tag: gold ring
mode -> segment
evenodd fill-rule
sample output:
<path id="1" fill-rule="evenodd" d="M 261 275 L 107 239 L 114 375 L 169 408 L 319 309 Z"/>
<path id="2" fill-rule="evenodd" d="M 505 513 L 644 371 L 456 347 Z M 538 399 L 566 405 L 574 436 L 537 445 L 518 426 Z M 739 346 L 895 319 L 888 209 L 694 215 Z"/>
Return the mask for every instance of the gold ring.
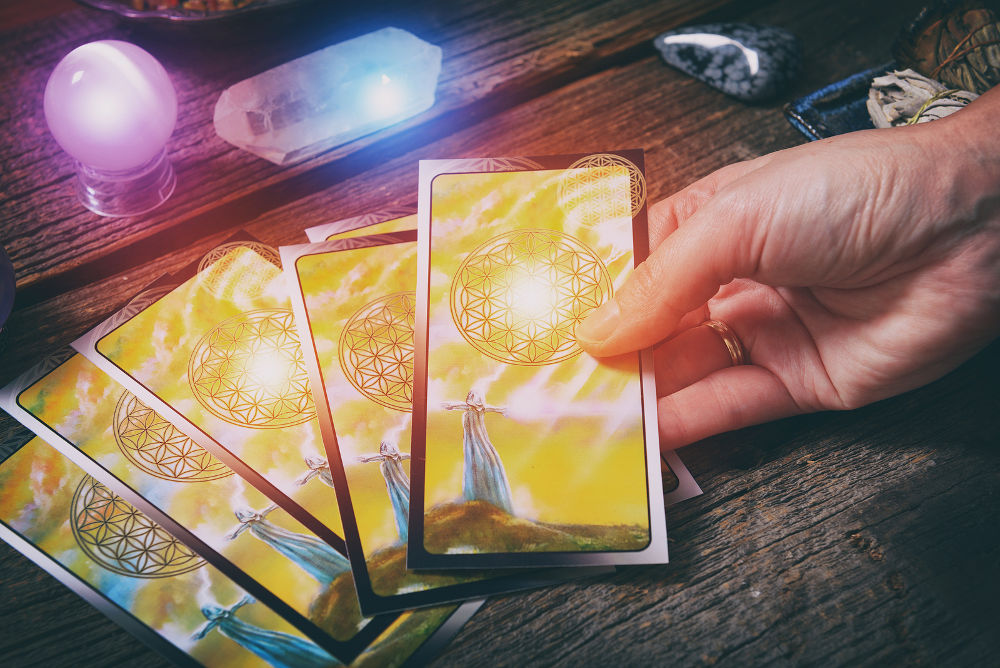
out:
<path id="1" fill-rule="evenodd" d="M 748 364 L 748 356 L 741 341 L 728 325 L 724 322 L 712 319 L 704 321 L 700 324 L 707 326 L 717 332 L 722 340 L 731 358 L 733 366 Z"/>

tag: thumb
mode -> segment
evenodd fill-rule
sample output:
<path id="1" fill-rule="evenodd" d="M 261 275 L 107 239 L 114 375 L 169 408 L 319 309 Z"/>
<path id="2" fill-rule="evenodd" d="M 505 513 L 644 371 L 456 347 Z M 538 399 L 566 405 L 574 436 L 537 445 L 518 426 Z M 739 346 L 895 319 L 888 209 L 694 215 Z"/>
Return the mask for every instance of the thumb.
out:
<path id="1" fill-rule="evenodd" d="M 673 196 L 651 207 L 651 232 L 655 235 L 664 227 L 668 228 L 664 239 L 636 269 L 612 298 L 589 315 L 577 328 L 576 337 L 582 348 L 594 356 L 612 356 L 648 347 L 660 341 L 672 332 L 686 314 L 704 305 L 718 290 L 721 285 L 731 281 L 740 263 L 740 249 L 745 247 L 741 230 L 748 227 L 738 223 L 742 207 L 728 206 L 733 197 L 716 195 L 726 186 L 762 166 L 766 160 L 759 159 L 726 167 L 689 186 Z"/>
<path id="2" fill-rule="evenodd" d="M 588 316 L 576 330 L 577 341 L 586 352 L 599 357 L 613 356 L 648 347 L 662 340 L 674 330 L 684 315 L 702 305 L 715 295 L 719 287 L 733 279 L 732 263 L 724 260 L 735 257 L 731 230 L 720 231 L 718 227 L 689 224 L 670 235 L 646 260 L 637 266 L 632 274 L 612 298 Z"/>

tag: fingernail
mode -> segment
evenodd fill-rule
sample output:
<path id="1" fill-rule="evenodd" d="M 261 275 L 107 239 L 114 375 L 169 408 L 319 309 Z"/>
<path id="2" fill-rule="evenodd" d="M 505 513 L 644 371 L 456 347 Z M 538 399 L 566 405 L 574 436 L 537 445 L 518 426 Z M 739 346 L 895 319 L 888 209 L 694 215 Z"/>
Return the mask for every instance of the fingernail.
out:
<path id="1" fill-rule="evenodd" d="M 578 339 L 591 343 L 601 343 L 610 337 L 617 328 L 621 313 L 616 301 L 611 300 L 594 311 L 577 327 L 576 334 Z"/>

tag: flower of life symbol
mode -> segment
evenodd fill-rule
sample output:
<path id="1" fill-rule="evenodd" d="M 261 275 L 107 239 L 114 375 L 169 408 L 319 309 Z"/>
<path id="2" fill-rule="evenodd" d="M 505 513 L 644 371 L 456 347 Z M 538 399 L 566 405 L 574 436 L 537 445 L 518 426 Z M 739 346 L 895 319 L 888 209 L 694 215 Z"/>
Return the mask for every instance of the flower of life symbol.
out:
<path id="1" fill-rule="evenodd" d="M 512 364 L 534 366 L 556 363 L 577 356 L 581 351 L 575 340 L 576 326 L 594 309 L 612 295 L 611 281 L 606 268 L 594 252 L 574 237 L 552 230 L 519 230 L 494 237 L 469 254 L 454 276 L 451 287 L 451 307 L 453 319 L 463 337 L 475 348 L 493 359 Z"/>
<path id="2" fill-rule="evenodd" d="M 233 471 L 180 432 L 131 393 L 125 390 L 120 397 L 115 410 L 113 428 L 116 441 L 120 450 L 128 460 L 144 472 L 159 478 L 179 482 L 193 482 L 213 480 L 233 475 Z"/>
<path id="3" fill-rule="evenodd" d="M 244 313 L 225 320 L 202 337 L 190 357 L 188 369 L 189 385 L 200 404 L 216 416 L 229 423 L 251 428 L 281 428 L 306 422 L 316 415 L 303 356 L 291 311 L 284 309 L 263 309 Z"/>
<path id="4" fill-rule="evenodd" d="M 71 507 L 71 527 L 77 543 L 84 553 L 105 569 L 126 576 L 141 578 L 161 578 L 174 576 L 194 570 L 202 566 L 204 561 L 167 532 L 92 477 L 84 475 L 74 494 Z"/>
<path id="5" fill-rule="evenodd" d="M 415 314 L 415 291 L 397 293 L 382 297 L 363 306 L 349 319 L 340 337 L 339 350 L 340 363 L 346 377 L 359 392 L 376 403 L 396 410 L 408 412 L 412 410 L 413 366 L 413 345 Z"/>
<path id="6" fill-rule="evenodd" d="M 235 296 L 254 297 L 262 293 L 266 285 L 281 273 L 281 266 L 278 254 L 271 246 L 249 240 L 222 244 L 214 248 L 204 255 L 199 263 L 197 274 L 202 286 L 215 296 L 224 299 L 231 299 Z"/>
<path id="7" fill-rule="evenodd" d="M 640 211 L 645 201 L 645 181 L 641 171 L 629 160 L 613 154 L 594 154 L 578 160 L 571 165 L 560 179 L 558 190 L 558 202 L 578 224 L 593 225 L 609 218 L 633 217 Z M 623 174 L 623 170 L 628 173 L 629 187 L 627 192 L 617 177 Z"/>

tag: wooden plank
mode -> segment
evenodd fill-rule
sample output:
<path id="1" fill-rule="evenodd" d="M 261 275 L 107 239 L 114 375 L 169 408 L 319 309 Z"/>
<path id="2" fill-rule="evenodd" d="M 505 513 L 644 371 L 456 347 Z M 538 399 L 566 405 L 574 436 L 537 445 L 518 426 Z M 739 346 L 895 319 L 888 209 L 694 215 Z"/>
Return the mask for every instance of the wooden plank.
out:
<path id="1" fill-rule="evenodd" d="M 23 0 L 1 0 L 0 5 L 0 31 L 5 31 L 49 18 L 70 10 L 79 6 L 71 0 L 33 0 L 29 1 Z"/>
<path id="2" fill-rule="evenodd" d="M 780 114 L 781 99 L 758 107 L 740 104 L 662 65 L 652 54 L 629 65 L 606 70 L 490 118 L 425 147 L 407 150 L 405 136 L 394 139 L 404 145 L 392 151 L 400 157 L 382 162 L 373 148 L 355 156 L 368 167 L 357 175 L 341 171 L 338 163 L 315 168 L 276 187 L 290 203 L 270 210 L 256 201 L 274 197 L 248 195 L 242 203 L 221 203 L 200 220 L 132 243 L 117 251 L 112 244 L 102 255 L 102 263 L 135 265 L 140 257 L 155 259 L 112 278 L 89 274 L 84 268 L 74 274 L 74 284 L 88 287 L 65 292 L 47 302 L 24 306 L 24 288 L 8 328 L 9 347 L 19 353 L 0 365 L 0 381 L 56 345 L 69 342 L 99 320 L 100 315 L 120 306 L 132 290 L 191 261 L 228 234 L 230 220 L 248 219 L 247 230 L 272 245 L 303 242 L 303 227 L 396 204 L 415 203 L 417 163 L 420 158 L 585 151 L 641 145 L 647 152 L 649 198 L 651 202 L 724 165 L 803 141 Z M 860 7 L 842 15 L 842 7 L 829 8 L 815 1 L 807 6 L 783 7 L 770 20 L 781 21 L 801 34 L 806 45 L 804 77 L 785 98 L 810 91 L 884 58 L 874 38 L 884 28 Z M 886 21 L 901 20 L 908 10 L 901 1 L 895 7 L 895 16 L 885 7 Z M 831 62 L 825 55 L 835 50 L 845 55 Z M 838 22 L 847 24 L 835 33 L 825 28 Z M 766 12 L 759 12 L 760 20 L 769 20 Z M 213 218 L 222 222 L 213 229 Z"/>
<path id="3" fill-rule="evenodd" d="M 682 453 L 708 494 L 668 512 L 673 563 L 663 568 L 633 569 L 583 585 L 576 584 L 490 600 L 436 665 L 765 663 L 986 663 L 992 659 L 1000 543 L 993 519 L 998 512 L 996 442 L 1000 388 L 1000 346 L 995 345 L 955 373 L 925 389 L 856 412 L 802 417 L 714 438 Z M 253 194 L 219 215 L 250 218 L 248 229 L 272 244 L 301 242 L 300 226 L 392 203 L 413 201 L 417 157 L 581 150 L 636 145 L 649 148 L 650 196 L 654 199 L 732 160 L 743 159 L 799 141 L 772 104 L 747 108 L 662 67 L 653 57 L 638 57 L 605 69 L 420 147 L 401 136 L 350 161 L 312 169 L 271 189 L 263 204 L 286 197 L 287 204 L 255 212 Z M 109 664 L 132 657 L 157 666 L 157 658 L 4 546 L 0 546 L 4 580 L 0 617 L 11 643 L 0 648 L 17 665 Z M 10 350 L 0 357 L 0 380 L 55 344 L 68 341 L 146 281 L 187 262 L 225 236 L 228 223 L 174 242 L 180 249 L 121 274 L 83 281 L 82 286 L 17 310 L 11 323 Z M 807 59 L 803 79 L 789 96 L 805 92 L 887 57 L 877 37 L 899 25 L 912 8 L 899 1 L 868 9 L 860 0 L 831 7 L 809 1 L 766 8 L 747 17 L 789 25 L 804 39 Z"/>
<path id="4" fill-rule="evenodd" d="M 233 45 L 172 43 L 140 35 L 131 36 L 165 63 L 178 90 L 179 122 L 169 146 L 179 177 L 178 191 L 167 205 L 149 215 L 122 219 L 99 218 L 74 202 L 72 165 L 47 134 L 39 103 L 49 71 L 67 50 L 96 38 L 127 37 L 109 18 L 76 11 L 6 37 L 0 62 L 0 96 L 17 102 L 7 119 L 8 128 L 0 156 L 7 168 L 0 194 L 0 217 L 11 222 L 3 240 L 17 268 L 23 303 L 31 303 L 85 280 L 123 270 L 147 258 L 140 251 L 145 238 L 161 251 L 179 248 L 205 235 L 242 224 L 251 216 L 318 187 L 326 187 L 329 174 L 352 174 L 393 157 L 393 150 L 416 148 L 503 109 L 519 104 L 562 82 L 575 80 L 653 49 L 649 42 L 656 32 L 694 18 L 726 3 L 722 0 L 708 2 L 631 0 L 621 2 L 543 3 L 485 0 L 456 6 L 442 3 L 418 14 L 390 3 L 377 3 L 344 20 L 334 12 L 287 36 L 253 46 L 253 59 Z M 401 26 L 443 47 L 445 55 L 436 105 L 420 117 L 293 167 L 280 168 L 226 144 L 214 134 L 211 117 L 215 101 L 223 88 L 255 73 L 344 38 L 384 24 Z M 218 204 L 230 203 L 229 218 L 214 214 Z"/>
<path id="5" fill-rule="evenodd" d="M 955 373 L 922 390 L 851 413 L 807 416 L 717 437 L 682 452 L 707 494 L 668 511 L 673 561 L 669 566 L 630 569 L 596 580 L 492 599 L 435 664 L 458 666 L 589 665 L 614 661 L 625 665 L 803 663 L 915 663 L 987 665 L 993 653 L 1000 541 L 993 519 L 1000 510 L 1000 463 L 995 455 L 995 435 L 1000 427 L 1000 345 L 995 345 Z M 69 593 L 59 594 L 32 565 L 0 548 L 6 591 L 0 621 L 12 620 L 21 657 L 40 652 L 46 666 L 110 665 L 112 656 L 95 652 L 105 631 L 96 612 L 80 608 Z M 109 635 L 107 651 L 141 646 Z M 56 621 L 72 614 L 78 625 L 67 629 Z"/>
<path id="6" fill-rule="evenodd" d="M 707 495 L 668 511 L 673 563 L 664 568 L 630 569 L 597 584 L 570 586 L 490 601 L 440 659 L 437 665 L 583 665 L 612 661 L 623 665 L 900 664 L 984 665 L 992 663 L 998 614 L 994 604 L 1000 585 L 995 575 L 1000 564 L 1000 536 L 991 523 L 1000 506 L 1000 465 L 995 452 L 1000 345 L 995 345 L 953 374 L 922 390 L 851 413 L 808 416 L 718 437 L 682 451 Z"/>

